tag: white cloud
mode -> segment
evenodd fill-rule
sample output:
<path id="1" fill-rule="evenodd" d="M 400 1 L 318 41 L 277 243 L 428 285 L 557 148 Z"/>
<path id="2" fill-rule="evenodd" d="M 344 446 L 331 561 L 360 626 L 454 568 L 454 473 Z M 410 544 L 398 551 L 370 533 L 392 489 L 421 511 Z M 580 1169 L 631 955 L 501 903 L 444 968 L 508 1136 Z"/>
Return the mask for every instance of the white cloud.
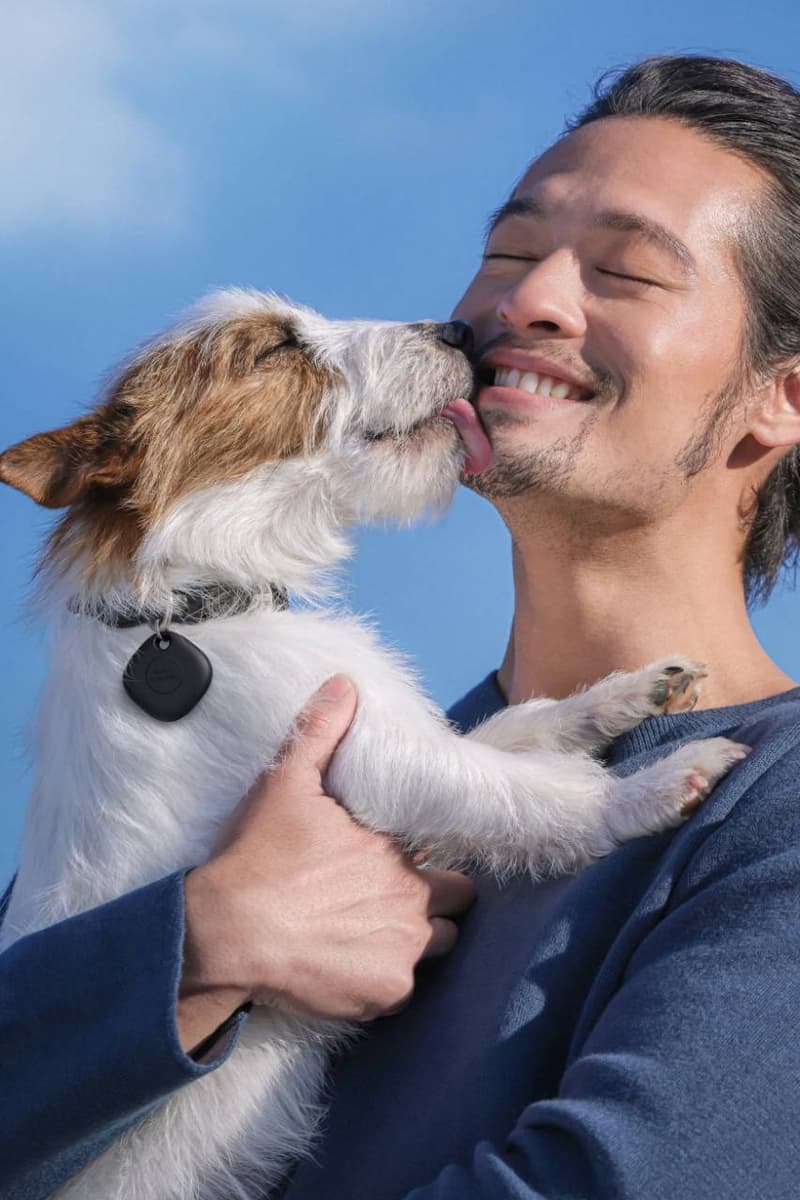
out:
<path id="1" fill-rule="evenodd" d="M 116 74 L 131 53 L 120 32 L 108 17 L 114 6 L 103 7 L 88 0 L 5 0 L 0 41 L 0 168 L 4 180 L 0 195 L 0 232 L 7 233 L 65 225 L 103 232 L 121 229 L 167 232 L 178 227 L 183 210 L 185 164 L 180 149 L 136 109 L 117 82 Z"/>
<path id="2" fill-rule="evenodd" d="M 423 0 L 330 0 L 133 0 L 4 0 L 0 44 L 0 236 L 53 229 L 102 233 L 176 234 L 188 229 L 192 178 L 190 146 L 181 144 L 133 95 L 156 84 L 155 96 L 187 72 L 195 75 L 207 69 L 247 73 L 286 100 L 312 86 L 316 74 L 303 65 L 308 52 L 322 52 L 344 38 L 351 53 L 375 36 L 396 35 L 425 21 Z"/>

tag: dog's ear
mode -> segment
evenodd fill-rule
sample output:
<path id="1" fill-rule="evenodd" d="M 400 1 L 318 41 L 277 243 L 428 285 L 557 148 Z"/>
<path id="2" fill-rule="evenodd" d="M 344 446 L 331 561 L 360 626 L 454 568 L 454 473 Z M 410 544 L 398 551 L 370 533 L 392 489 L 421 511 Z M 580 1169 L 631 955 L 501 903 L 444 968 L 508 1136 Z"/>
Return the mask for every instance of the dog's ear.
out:
<path id="1" fill-rule="evenodd" d="M 35 435 L 13 446 L 0 455 L 0 480 L 26 494 L 43 507 L 54 508 L 66 507 L 84 498 L 94 488 L 117 488 L 131 481 L 134 475 L 136 457 L 132 449 L 121 436 L 115 422 L 109 422 L 102 412 L 94 412 L 63 428 Z"/>

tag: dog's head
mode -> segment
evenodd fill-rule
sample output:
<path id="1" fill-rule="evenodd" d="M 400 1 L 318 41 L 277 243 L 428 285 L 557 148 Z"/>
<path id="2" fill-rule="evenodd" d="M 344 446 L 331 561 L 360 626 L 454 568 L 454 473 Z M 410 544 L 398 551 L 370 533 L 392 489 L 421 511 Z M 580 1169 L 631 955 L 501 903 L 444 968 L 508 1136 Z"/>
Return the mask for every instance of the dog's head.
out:
<path id="1" fill-rule="evenodd" d="M 473 372 L 465 352 L 468 330 L 450 325 L 327 321 L 317 313 L 272 295 L 228 290 L 213 295 L 194 309 L 185 320 L 136 354 L 119 372 L 102 404 L 67 427 L 34 436 L 0 455 L 0 478 L 49 508 L 69 508 L 52 538 L 50 556 L 61 570 L 77 565 L 85 578 L 111 581 L 155 570 L 248 579 L 254 573 L 280 579 L 280 552 L 325 567 L 345 546 L 337 531 L 354 520 L 409 519 L 450 500 L 464 455 L 454 426 L 442 413 L 446 405 L 473 392 Z"/>

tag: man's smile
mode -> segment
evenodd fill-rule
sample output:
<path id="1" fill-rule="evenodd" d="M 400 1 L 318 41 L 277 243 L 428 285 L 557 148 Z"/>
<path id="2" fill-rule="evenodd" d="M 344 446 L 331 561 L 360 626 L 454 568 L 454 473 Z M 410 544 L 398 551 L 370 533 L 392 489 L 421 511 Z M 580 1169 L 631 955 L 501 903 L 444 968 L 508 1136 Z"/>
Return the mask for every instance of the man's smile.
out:
<path id="1" fill-rule="evenodd" d="M 490 406 L 502 406 L 531 411 L 540 411 L 583 404 L 594 398 L 594 390 L 590 383 L 544 357 L 518 350 L 498 349 L 488 354 L 484 360 L 480 373 L 482 385 L 476 401 L 479 407 Z"/>

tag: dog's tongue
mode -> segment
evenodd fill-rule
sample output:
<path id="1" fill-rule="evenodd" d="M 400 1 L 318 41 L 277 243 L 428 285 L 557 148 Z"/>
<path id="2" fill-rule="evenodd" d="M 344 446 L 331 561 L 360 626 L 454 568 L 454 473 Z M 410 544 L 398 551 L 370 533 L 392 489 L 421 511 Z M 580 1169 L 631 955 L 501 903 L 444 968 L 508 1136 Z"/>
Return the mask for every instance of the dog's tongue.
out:
<path id="1" fill-rule="evenodd" d="M 475 474 L 482 472 L 491 464 L 492 456 L 491 445 L 479 420 L 474 406 L 464 398 L 459 398 L 446 405 L 442 411 L 444 415 L 453 421 L 462 440 L 465 450 L 464 473 Z"/>

